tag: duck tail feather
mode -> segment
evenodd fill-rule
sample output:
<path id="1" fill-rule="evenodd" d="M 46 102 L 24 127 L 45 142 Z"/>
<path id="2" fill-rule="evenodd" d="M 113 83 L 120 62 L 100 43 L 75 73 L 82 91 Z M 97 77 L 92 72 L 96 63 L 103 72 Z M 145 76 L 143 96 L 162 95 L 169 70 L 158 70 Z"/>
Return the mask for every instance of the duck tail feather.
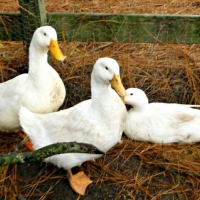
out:
<path id="1" fill-rule="evenodd" d="M 21 126 L 23 130 L 29 137 L 34 146 L 34 149 L 37 149 L 47 145 L 49 144 L 44 144 L 40 142 L 38 142 L 45 138 L 45 134 L 42 130 L 41 128 L 42 126 L 41 121 L 39 116 L 41 115 L 32 112 L 28 109 L 25 107 L 21 107 L 19 113 L 19 118 Z M 36 144 L 41 144 L 39 145 L 34 145 Z M 44 140 L 42 141 L 46 141 L 48 140 Z"/>

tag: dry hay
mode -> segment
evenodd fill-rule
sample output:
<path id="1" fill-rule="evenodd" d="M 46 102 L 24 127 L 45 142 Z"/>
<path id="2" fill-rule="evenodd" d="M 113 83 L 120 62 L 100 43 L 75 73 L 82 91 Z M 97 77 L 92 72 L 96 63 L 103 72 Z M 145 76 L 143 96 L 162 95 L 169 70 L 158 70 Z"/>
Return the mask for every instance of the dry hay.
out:
<path id="1" fill-rule="evenodd" d="M 162 145 L 139 142 L 128 140 L 124 136 L 124 140 L 123 144 L 118 145 L 107 154 L 104 158 L 93 164 L 93 166 L 89 168 L 89 173 L 94 175 L 97 169 L 99 170 L 97 174 L 97 182 L 106 181 L 110 181 L 114 183 L 119 183 L 123 186 L 118 194 L 118 197 L 122 197 L 124 193 L 132 199 L 198 199 L 200 195 L 199 188 L 199 181 L 200 163 L 199 165 L 200 158 L 198 145 L 179 145 L 175 144 L 171 145 Z M 99 172 L 101 168 L 101 175 L 99 178 Z"/>
<path id="2" fill-rule="evenodd" d="M 121 73 L 123 82 L 126 88 L 131 87 L 138 87 L 145 90 L 151 102 L 155 101 L 200 104 L 199 94 L 200 92 L 200 45 L 156 44 L 114 43 L 104 43 L 60 42 L 61 48 L 67 57 L 63 65 L 53 59 L 52 64 L 61 76 L 66 86 L 68 94 L 62 109 L 74 105 L 83 100 L 90 98 L 90 76 L 93 65 L 97 58 L 106 56 L 115 58 L 119 63 L 121 67 Z M 85 162 L 81 168 L 88 173 L 94 182 L 89 188 L 86 196 L 80 199 L 88 199 L 95 198 L 99 190 L 105 198 L 116 199 L 187 199 L 199 199 L 200 167 L 200 151 L 199 144 L 187 145 L 161 145 L 132 141 L 123 136 L 123 143 L 117 145 L 104 156 L 95 162 Z M 34 166 L 29 164 L 0 167 L 0 197 L 3 196 L 7 199 L 15 199 L 16 195 L 29 199 L 55 199 L 54 193 L 60 189 L 60 184 L 64 184 L 67 188 L 67 182 L 62 183 L 65 178 L 65 171 L 49 165 L 41 164 Z M 0 77 L 2 82 L 11 78 L 22 72 L 26 72 L 28 59 L 23 43 L 13 42 L 0 42 Z M 142 5 L 141 1 L 134 4 L 134 11 L 132 11 L 125 6 L 120 7 L 122 1 L 115 1 L 111 10 L 108 4 L 113 1 L 106 1 L 105 12 L 111 11 L 116 12 L 120 11 L 125 12 L 148 12 L 144 9 L 150 9 L 155 13 L 190 13 L 194 14 L 200 11 L 198 2 L 194 1 L 167 1 L 161 6 L 155 1 L 147 1 Z M 54 11 L 52 7 L 58 10 L 73 12 L 99 12 L 96 1 L 59 1 L 58 7 L 53 6 L 51 1 L 47 1 L 47 10 Z M 12 151 L 14 146 L 21 140 L 14 134 L 2 134 L 0 138 L 0 152 L 3 153 Z M 111 187 L 113 191 L 108 195 L 105 188 Z M 178 3 L 184 7 L 177 6 L 173 9 L 169 9 Z M 29 177 L 26 172 L 22 172 L 21 168 L 29 171 Z M 131 1 L 123 1 L 128 5 Z M 72 191 L 68 187 L 67 194 Z M 71 195 L 75 198 L 77 196 L 72 193 Z M 150 7 L 143 5 L 155 5 Z M 20 151 L 26 151 L 25 147 Z M 87 10 L 89 4 L 91 9 Z"/>
<path id="3" fill-rule="evenodd" d="M 62 42 L 60 45 L 67 58 L 63 65 L 55 60 L 52 63 L 60 74 L 65 83 L 68 94 L 65 103 L 62 108 L 69 107 L 83 100 L 90 98 L 90 76 L 93 64 L 97 58 L 105 56 L 113 57 L 120 63 L 123 82 L 126 88 L 131 86 L 143 88 L 147 93 L 151 101 L 158 101 L 200 104 L 199 99 L 200 56 L 199 55 L 200 45 L 131 44 L 125 43 L 83 43 L 79 42 L 67 43 Z M 200 149 L 198 144 L 190 145 L 158 145 L 141 142 L 131 141 L 124 137 L 124 142 L 111 150 L 103 157 L 97 161 L 85 163 L 82 168 L 89 174 L 94 181 L 93 185 L 100 184 L 100 186 L 105 182 L 116 184 L 122 186 L 112 198 L 123 198 L 124 196 L 132 198 L 140 197 L 143 199 L 159 199 L 165 196 L 172 198 L 179 196 L 183 199 L 187 199 L 200 197 L 198 190 L 199 184 L 199 161 Z M 54 168 L 45 173 L 45 169 L 50 166 L 41 167 L 39 173 L 33 175 L 29 178 L 22 179 L 17 176 L 17 166 L 12 167 L 4 167 L 2 180 L 4 188 L 0 190 L 1 193 L 14 194 L 7 191 L 8 187 L 17 194 L 20 194 L 27 198 L 31 196 L 35 198 L 38 196 L 42 199 L 51 194 L 51 190 L 54 191 L 55 185 L 51 185 L 50 189 L 45 192 L 38 192 L 38 187 L 44 187 L 51 180 L 56 184 L 65 178 L 65 173 Z M 8 61 L 2 60 L 3 66 L 2 72 L 8 77 L 13 76 L 8 69 L 15 65 L 16 74 L 22 66 L 26 66 L 27 56 L 17 62 L 16 51 L 23 53 L 23 43 L 13 43 L 17 47 L 10 49 L 6 49 L 7 43 L 1 43 L 4 47 L 0 53 L 2 56 L 2 51 L 10 56 Z M 15 135 L 11 135 L 8 139 L 3 138 L 4 144 L 0 148 L 8 153 L 19 140 Z"/>
<path id="4" fill-rule="evenodd" d="M 81 13 L 79 12 L 100 13 L 141 13 L 164 14 L 200 14 L 200 3 L 196 0 L 164 0 L 160 1 L 154 0 L 142 0 L 138 1 L 128 0 L 100 0 L 102 1 L 96 0 L 81 0 L 83 1 L 77 0 L 45 0 L 46 8 L 47 12 L 62 12 Z M 0 12 L 19 12 L 18 0 L 1 0 L 0 5 Z"/>

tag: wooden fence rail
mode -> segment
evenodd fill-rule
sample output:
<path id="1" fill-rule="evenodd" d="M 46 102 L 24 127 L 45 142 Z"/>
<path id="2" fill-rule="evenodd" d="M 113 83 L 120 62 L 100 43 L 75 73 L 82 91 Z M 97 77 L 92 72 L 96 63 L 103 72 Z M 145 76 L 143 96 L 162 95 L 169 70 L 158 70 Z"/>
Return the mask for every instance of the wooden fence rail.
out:
<path id="1" fill-rule="evenodd" d="M 163 15 L 141 14 L 110 14 L 96 13 L 92 14 L 86 13 L 50 13 L 45 11 L 45 5 L 44 0 L 19 0 L 20 13 L 0 13 L 0 40 L 9 40 L 13 41 L 24 40 L 29 44 L 33 33 L 38 26 L 48 24 L 54 27 L 58 33 L 59 40 L 76 41 L 86 41 L 90 42 L 94 41 L 99 42 L 115 41 L 122 42 L 133 42 L 156 43 L 183 43 L 187 44 L 196 43 L 200 43 L 200 15 Z"/>

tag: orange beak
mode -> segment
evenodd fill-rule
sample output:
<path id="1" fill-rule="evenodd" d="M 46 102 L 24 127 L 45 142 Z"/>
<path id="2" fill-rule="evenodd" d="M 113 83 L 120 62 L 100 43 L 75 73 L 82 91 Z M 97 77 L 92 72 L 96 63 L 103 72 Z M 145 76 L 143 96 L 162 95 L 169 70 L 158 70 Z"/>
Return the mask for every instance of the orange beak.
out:
<path id="1" fill-rule="evenodd" d="M 110 82 L 112 87 L 118 94 L 121 98 L 124 104 L 124 97 L 126 93 L 125 89 L 121 81 L 121 79 L 119 75 L 114 75 L 112 80 Z"/>
<path id="2" fill-rule="evenodd" d="M 58 41 L 56 40 L 51 40 L 49 47 L 49 49 L 50 51 L 57 60 L 62 61 L 67 57 L 65 56 L 64 56 L 60 49 L 58 45 Z"/>

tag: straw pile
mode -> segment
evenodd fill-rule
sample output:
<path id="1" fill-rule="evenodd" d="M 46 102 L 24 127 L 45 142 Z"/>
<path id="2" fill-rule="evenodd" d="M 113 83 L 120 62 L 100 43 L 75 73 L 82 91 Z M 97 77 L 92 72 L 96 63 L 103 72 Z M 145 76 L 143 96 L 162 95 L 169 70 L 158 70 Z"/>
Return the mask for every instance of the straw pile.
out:
<path id="1" fill-rule="evenodd" d="M 152 44 L 118 43 L 102 43 L 60 42 L 61 48 L 67 57 L 63 65 L 57 61 L 53 60 L 52 64 L 61 76 L 66 86 L 67 96 L 64 104 L 61 109 L 69 107 L 79 102 L 90 98 L 90 76 L 93 65 L 97 58 L 106 56 L 116 59 L 119 63 L 121 67 L 121 75 L 125 87 L 138 87 L 145 90 L 151 102 L 155 101 L 196 104 L 200 104 L 200 45 Z M 81 168 L 86 171 L 94 182 L 88 189 L 88 194 L 80 199 L 89 199 L 93 198 L 100 199 L 135 199 L 139 200 L 148 199 L 171 199 L 200 199 L 200 163 L 200 149 L 199 144 L 187 145 L 161 145 L 132 141 L 123 136 L 123 143 L 118 145 L 112 149 L 104 156 L 95 162 L 91 161 L 83 164 Z M 52 166 L 39 163 L 0 167 L 0 197 L 4 196 L 7 199 L 14 199 L 18 196 L 28 199 L 63 199 L 63 196 L 69 199 L 80 198 L 72 192 L 65 180 L 65 171 Z M 108 1 L 100 4 L 105 7 L 103 11 L 117 13 L 121 12 L 132 13 L 152 13 L 199 14 L 199 3 L 193 0 L 173 1 L 163 1 L 162 5 L 156 1 L 150 0 L 143 0 L 136 3 L 132 1 Z M 0 42 L 0 78 L 2 82 L 11 78 L 23 72 L 26 72 L 28 59 L 23 43 L 11 42 Z M 55 5 L 54 1 L 47 1 L 47 11 L 53 11 L 86 12 L 102 12 L 97 5 L 99 1 L 70 1 L 58 1 L 61 3 Z M 21 140 L 14 134 L 2 134 L 0 138 L 0 153 L 12 151 L 14 146 Z M 11 8 L 14 12 L 18 9 L 16 1 L 16 7 Z M 9 11 L 6 6 L 6 0 L 4 6 L 4 11 Z M 25 147 L 20 151 L 26 151 Z"/>

